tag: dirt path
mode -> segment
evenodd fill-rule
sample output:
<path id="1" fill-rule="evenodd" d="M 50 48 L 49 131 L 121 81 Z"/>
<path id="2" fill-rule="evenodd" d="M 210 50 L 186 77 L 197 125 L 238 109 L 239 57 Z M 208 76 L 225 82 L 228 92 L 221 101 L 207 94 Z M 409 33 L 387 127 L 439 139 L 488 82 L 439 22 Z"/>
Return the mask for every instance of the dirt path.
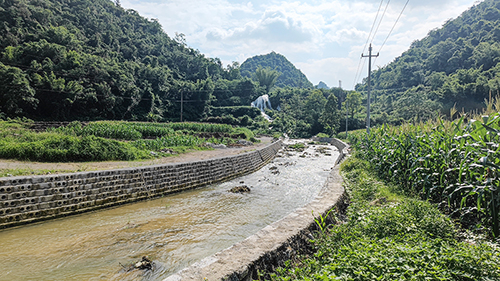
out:
<path id="1" fill-rule="evenodd" d="M 139 161 L 120 161 L 92 162 L 50 163 L 21 161 L 0 159 L 0 177 L 11 176 L 48 174 L 86 171 L 105 170 L 132 167 L 145 166 L 170 163 L 192 162 L 195 161 L 228 156 L 235 155 L 263 148 L 272 142 L 272 138 L 268 137 L 261 137 L 261 142 L 250 146 L 222 149 L 199 151 L 194 151 L 169 157 Z"/>

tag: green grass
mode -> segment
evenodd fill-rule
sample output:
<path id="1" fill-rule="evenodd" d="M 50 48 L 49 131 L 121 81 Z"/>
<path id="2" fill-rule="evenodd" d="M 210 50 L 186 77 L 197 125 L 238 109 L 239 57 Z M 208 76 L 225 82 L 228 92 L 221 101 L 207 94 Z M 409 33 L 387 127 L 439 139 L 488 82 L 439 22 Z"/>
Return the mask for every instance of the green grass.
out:
<path id="1" fill-rule="evenodd" d="M 66 170 L 44 169 L 37 169 L 23 168 L 19 168 L 17 169 L 0 169 L 0 177 L 22 176 L 27 175 L 42 175 L 58 173 L 62 173 L 77 172 L 77 171 L 70 170 Z M 82 171 L 84 170 L 80 170 L 78 171 Z"/>
<path id="2" fill-rule="evenodd" d="M 304 143 L 300 142 L 299 143 L 291 144 L 293 145 L 288 145 L 288 148 L 295 150 L 304 150 L 306 146 L 305 145 Z"/>
<path id="3" fill-rule="evenodd" d="M 286 267 L 279 269 L 268 278 L 272 280 L 500 280 L 500 250 L 497 244 L 477 238 L 466 240 L 460 239 L 460 233 L 451 220 L 430 203 L 406 196 L 403 192 L 399 192 L 397 186 L 388 185 L 378 178 L 375 171 L 369 162 L 352 156 L 343 163 L 341 168 L 351 202 L 347 212 L 347 221 L 330 227 L 314 241 L 315 255 L 288 262 Z"/>

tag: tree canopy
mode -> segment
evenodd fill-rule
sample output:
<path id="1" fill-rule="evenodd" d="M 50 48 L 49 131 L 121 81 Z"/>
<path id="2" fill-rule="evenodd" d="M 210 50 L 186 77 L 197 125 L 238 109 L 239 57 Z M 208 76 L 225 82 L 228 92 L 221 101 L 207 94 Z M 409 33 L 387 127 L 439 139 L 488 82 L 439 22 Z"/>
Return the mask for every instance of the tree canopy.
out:
<path id="1" fill-rule="evenodd" d="M 81 0 L 77 1 L 53 0 L 0 0 L 0 44 L 1 80 L 7 80 L 9 75 L 16 79 L 5 84 L 1 99 L 7 101 L 0 110 L 9 115 L 25 115 L 37 119 L 71 120 L 78 119 L 126 119 L 141 120 L 178 118 L 178 109 L 181 91 L 191 103 L 186 108 L 188 112 L 193 108 L 192 118 L 196 118 L 204 111 L 203 107 L 208 104 L 213 86 L 213 81 L 238 76 L 232 69 L 223 68 L 220 60 L 207 58 L 198 51 L 190 48 L 182 41 L 183 35 L 178 33 L 173 40 L 162 29 L 158 20 L 141 17 L 136 11 L 123 9 L 119 4 L 106 0 Z M 12 99 L 15 92 L 19 97 Z"/>

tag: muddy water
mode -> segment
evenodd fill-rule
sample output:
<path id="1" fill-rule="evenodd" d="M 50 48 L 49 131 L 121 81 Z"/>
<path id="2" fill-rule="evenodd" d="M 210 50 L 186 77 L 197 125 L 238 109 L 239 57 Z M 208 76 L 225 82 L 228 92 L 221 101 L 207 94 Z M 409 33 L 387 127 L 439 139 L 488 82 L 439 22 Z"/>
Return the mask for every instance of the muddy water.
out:
<path id="1" fill-rule="evenodd" d="M 338 154 L 333 146 L 325 146 L 323 151 L 321 146 L 309 146 L 305 152 L 282 151 L 274 161 L 255 173 L 229 182 L 173 195 L 158 199 L 41 223 L 0 231 L 0 280 L 160 280 L 191 264 L 232 245 L 255 233 L 259 230 L 312 200 L 319 192 Z M 154 270 L 143 272 L 138 270 L 127 272 L 121 268 L 139 260 L 145 255 L 154 260 Z M 251 193 L 239 194 L 227 192 L 234 186 L 243 184 L 251 188 Z"/>

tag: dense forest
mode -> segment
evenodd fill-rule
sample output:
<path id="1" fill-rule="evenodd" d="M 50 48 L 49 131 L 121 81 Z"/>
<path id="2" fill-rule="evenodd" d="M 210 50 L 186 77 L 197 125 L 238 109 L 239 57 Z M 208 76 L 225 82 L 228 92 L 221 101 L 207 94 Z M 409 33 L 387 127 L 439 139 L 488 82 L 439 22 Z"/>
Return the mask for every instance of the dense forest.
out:
<path id="1" fill-rule="evenodd" d="M 456 19 L 447 21 L 442 28 L 433 30 L 423 39 L 414 42 L 408 50 L 398 57 L 394 61 L 372 73 L 372 87 L 373 91 L 372 106 L 375 117 L 381 120 L 397 123 L 415 118 L 422 120 L 439 114 L 449 114 L 450 110 L 454 105 L 459 110 L 469 111 L 485 107 L 484 100 L 499 94 L 500 86 L 500 0 L 485 0 L 466 11 Z M 355 88 L 365 94 L 367 80 Z"/>
<path id="2" fill-rule="evenodd" d="M 157 20 L 148 20 L 133 10 L 127 10 L 108 0 L 66 0 L 1 0 L 0 5 L 0 48 L 2 55 L 0 61 L 0 112 L 7 116 L 26 116 L 36 119 L 65 120 L 86 119 L 175 120 L 179 118 L 181 94 L 184 101 L 185 120 L 199 120 L 207 114 L 209 103 L 234 105 L 224 93 L 224 89 L 232 89 L 249 104 L 248 94 L 258 96 L 258 85 L 247 79 L 240 79 L 239 70 L 229 66 L 225 69 L 218 59 L 207 58 L 198 51 L 188 47 L 182 34 L 177 34 L 173 40 L 163 30 Z M 216 83 L 222 80 L 232 80 L 230 83 Z M 219 95 L 211 95 L 217 90 Z"/>

